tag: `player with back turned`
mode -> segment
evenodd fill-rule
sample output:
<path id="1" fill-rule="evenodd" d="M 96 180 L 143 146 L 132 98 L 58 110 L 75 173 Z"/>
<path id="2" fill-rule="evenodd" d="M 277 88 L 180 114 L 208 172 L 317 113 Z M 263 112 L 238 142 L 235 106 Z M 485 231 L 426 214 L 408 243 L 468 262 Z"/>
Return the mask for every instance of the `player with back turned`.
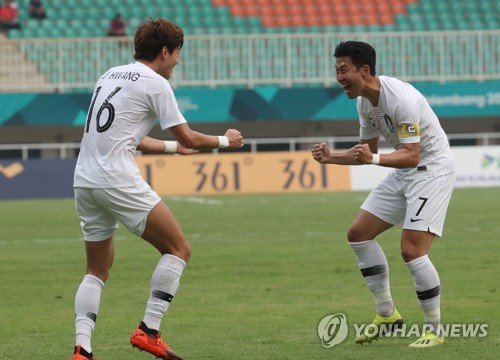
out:
<path id="1" fill-rule="evenodd" d="M 384 252 L 377 242 L 376 237 L 395 225 L 402 227 L 401 244 L 401 255 L 413 277 L 416 294 L 423 312 L 426 331 L 409 347 L 428 347 L 442 344 L 444 340 L 439 331 L 440 319 L 440 280 L 437 272 L 427 254 L 435 237 L 441 237 L 448 205 L 454 188 L 455 174 L 454 162 L 447 138 L 437 118 L 425 98 L 412 86 L 392 77 L 377 76 L 375 71 L 376 55 L 374 48 L 364 42 L 348 41 L 339 43 L 335 49 L 337 81 L 342 85 L 349 99 L 356 99 L 360 125 L 360 143 L 347 151 L 331 152 L 326 143 L 314 144 L 312 151 L 313 158 L 320 163 L 346 165 L 373 165 L 394 168 L 368 195 L 347 233 L 348 240 L 357 258 L 361 273 L 374 297 L 376 308 L 376 315 L 373 323 L 376 328 L 381 329 L 402 324 L 403 320 L 393 303 L 389 282 L 389 268 Z M 395 149 L 391 153 L 379 154 L 378 149 L 380 134 Z M 369 343 L 381 335 L 375 331 L 369 335 L 362 335 L 355 339 L 355 343 Z"/>
<path id="2" fill-rule="evenodd" d="M 91 345 L 91 337 L 97 320 L 102 290 L 108 278 L 114 255 L 113 235 L 120 222 L 131 232 L 141 237 L 155 247 L 162 254 L 151 277 L 151 288 L 143 319 L 130 338 L 131 345 L 162 359 L 182 359 L 162 339 L 159 332 L 162 319 L 176 293 L 182 273 L 190 256 L 190 248 L 178 223 L 170 210 L 144 180 L 134 159 L 137 148 L 143 151 L 188 154 L 204 149 L 229 148 L 235 149 L 243 146 L 243 138 L 239 131 L 230 128 L 223 136 L 211 136 L 191 130 L 179 109 L 173 92 L 168 80 L 178 61 L 184 38 L 182 29 L 170 21 L 159 18 L 146 21 L 138 27 L 134 37 L 135 62 L 108 70 L 97 82 L 89 109 L 74 176 L 75 203 L 84 236 L 87 260 L 86 273 L 75 296 L 76 330 L 76 344 L 72 360 L 94 360 Z M 158 119 L 162 130 L 169 130 L 177 141 L 162 141 L 147 136 Z M 176 176 L 173 169 L 171 176 Z"/>

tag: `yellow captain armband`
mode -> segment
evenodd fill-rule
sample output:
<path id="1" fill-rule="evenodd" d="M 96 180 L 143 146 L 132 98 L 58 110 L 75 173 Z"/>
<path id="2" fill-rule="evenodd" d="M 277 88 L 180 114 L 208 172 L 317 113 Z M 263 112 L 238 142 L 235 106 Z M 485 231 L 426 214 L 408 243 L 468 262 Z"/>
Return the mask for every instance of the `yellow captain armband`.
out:
<path id="1" fill-rule="evenodd" d="M 409 124 L 405 123 L 403 124 L 399 124 L 398 127 L 398 134 L 399 138 L 408 138 L 413 137 L 420 136 L 420 130 L 419 123 L 413 123 Z"/>

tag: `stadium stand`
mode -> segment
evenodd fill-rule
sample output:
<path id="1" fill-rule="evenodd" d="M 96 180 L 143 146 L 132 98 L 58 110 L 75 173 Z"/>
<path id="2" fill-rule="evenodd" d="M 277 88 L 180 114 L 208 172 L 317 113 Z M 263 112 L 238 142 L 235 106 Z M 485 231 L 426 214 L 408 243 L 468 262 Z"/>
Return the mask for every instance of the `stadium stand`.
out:
<path id="1" fill-rule="evenodd" d="M 12 30 L 8 32 L 9 41 L 0 32 L 0 92 L 27 93 L 18 95 L 35 96 L 39 93 L 41 101 L 46 101 L 45 96 L 76 93 L 75 97 L 88 95 L 100 75 L 111 66 L 128 62 L 133 54 L 132 38 L 118 39 L 105 36 L 111 20 L 119 11 L 127 23 L 127 35 L 133 35 L 136 26 L 146 18 L 161 16 L 172 20 L 182 26 L 189 40 L 185 43 L 182 56 L 188 59 L 177 68 L 171 83 L 181 90 L 196 92 L 216 88 L 223 91 L 249 92 L 251 96 L 267 100 L 277 86 L 283 95 L 294 91 L 335 91 L 336 81 L 332 61 L 331 51 L 337 42 L 347 38 L 369 42 L 386 55 L 379 59 L 376 71 L 412 82 L 456 83 L 458 89 L 464 81 L 494 86 L 500 78 L 500 1 L 496 0 L 306 0 L 44 0 L 48 18 L 41 20 L 29 19 L 27 1 L 19 2 L 21 31 Z M 329 127 L 336 135 L 351 135 L 350 121 L 310 121 L 305 115 L 302 121 L 274 122 L 246 121 L 238 123 L 248 136 L 313 136 Z M 42 126 L 35 131 L 20 131 L 14 126 L 2 126 L 0 141 L 6 143 L 80 141 L 80 127 L 62 125 L 51 128 Z M 499 132 L 498 115 L 492 113 L 478 121 L 474 118 L 445 119 L 454 132 L 469 132 L 473 122 L 475 131 Z M 204 132 L 219 132 L 218 123 L 199 123 Z M 9 125 L 20 124 L 25 118 L 22 110 L 19 117 L 9 116 Z M 67 117 L 76 123 L 86 116 L 83 112 L 77 116 Z"/>
<path id="2" fill-rule="evenodd" d="M 337 0 L 66 0 L 46 0 L 47 18 L 42 20 L 30 19 L 27 6 L 19 5 L 22 30 L 10 30 L 7 35 L 18 44 L 0 66 L 0 89 L 60 91 L 88 91 L 97 76 L 111 66 L 129 61 L 133 54 L 132 39 L 112 40 L 106 36 L 110 20 L 119 12 L 125 21 L 127 34 L 132 35 L 137 25 L 147 18 L 160 16 L 171 19 L 183 27 L 190 41 L 186 43 L 183 52 L 190 60 L 177 69 L 173 84 L 192 86 L 230 86 L 251 87 L 255 84 L 276 84 L 288 86 L 301 86 L 311 84 L 331 85 L 335 80 L 330 77 L 329 49 L 347 33 L 352 38 L 371 41 L 375 46 L 388 54 L 380 65 L 379 70 L 410 81 L 485 80 L 494 78 L 498 72 L 497 52 L 500 42 L 490 29 L 500 29 L 500 0 L 353 0 L 348 2 Z M 12 76 L 11 66 L 19 70 L 20 76 Z M 443 30 L 453 30 L 444 38 L 440 35 Z M 455 30 L 470 31 L 459 34 Z"/>
<path id="3" fill-rule="evenodd" d="M 168 18 L 182 26 L 188 35 L 205 34 L 231 34 L 300 32 L 333 32 L 462 30 L 498 29 L 500 25 L 500 2 L 493 0 L 356 0 L 348 2 L 337 0 L 137 0 L 110 0 L 102 3 L 95 0 L 45 0 L 48 18 L 41 21 L 29 18 L 27 7 L 20 6 L 20 18 L 22 30 L 9 30 L 9 37 L 14 38 L 91 37 L 105 36 L 111 19 L 117 12 L 121 13 L 127 24 L 128 34 L 133 34 L 135 27 L 146 18 L 160 16 Z"/>

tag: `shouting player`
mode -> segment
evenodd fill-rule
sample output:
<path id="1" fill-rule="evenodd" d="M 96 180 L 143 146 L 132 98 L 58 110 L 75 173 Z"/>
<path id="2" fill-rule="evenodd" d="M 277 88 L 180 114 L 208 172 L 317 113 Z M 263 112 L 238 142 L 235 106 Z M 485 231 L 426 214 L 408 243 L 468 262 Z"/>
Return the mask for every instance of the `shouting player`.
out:
<path id="1" fill-rule="evenodd" d="M 393 303 L 389 282 L 389 268 L 384 252 L 376 240 L 377 236 L 395 225 L 402 227 L 401 244 L 401 255 L 413 277 L 417 297 L 423 312 L 426 331 L 409 347 L 428 347 L 442 344 L 444 340 L 439 332 L 440 316 L 440 278 L 428 255 L 433 239 L 441 236 L 448 206 L 454 186 L 455 176 L 454 162 L 447 138 L 435 114 L 422 94 L 409 84 L 392 77 L 375 75 L 376 53 L 373 47 L 365 42 L 347 41 L 337 45 L 335 51 L 337 80 L 344 89 L 349 99 L 356 99 L 360 125 L 360 143 L 349 150 L 338 152 L 330 151 L 326 143 L 315 144 L 311 152 L 315 160 L 325 164 L 381 166 L 395 168 L 368 195 L 347 233 L 348 240 L 357 258 L 360 270 L 375 300 L 376 314 L 372 325 L 379 329 L 394 327 L 402 324 L 403 320 Z M 395 151 L 385 154 L 378 154 L 379 138 L 381 134 Z M 355 343 L 369 343 L 380 335 L 377 330 L 370 335 L 362 335 L 355 339 Z"/>

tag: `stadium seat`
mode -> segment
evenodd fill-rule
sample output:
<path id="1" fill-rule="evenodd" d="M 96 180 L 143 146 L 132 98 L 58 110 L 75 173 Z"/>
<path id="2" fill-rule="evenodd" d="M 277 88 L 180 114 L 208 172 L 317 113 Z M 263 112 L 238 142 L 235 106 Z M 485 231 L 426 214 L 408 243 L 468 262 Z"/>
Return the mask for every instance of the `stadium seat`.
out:
<path id="1" fill-rule="evenodd" d="M 349 26 L 350 31 L 391 31 L 397 28 L 402 31 L 448 29 L 493 29 L 498 27 L 498 9 L 500 2 L 487 0 L 444 0 L 440 1 L 428 0 L 353 0 L 349 2 L 334 0 L 173 0 L 169 1 L 157 0 L 108 0 L 106 6 L 98 7 L 96 0 L 51 0 L 49 17 L 44 21 L 58 28 L 64 28 L 56 20 L 79 20 L 89 29 L 90 36 L 102 36 L 115 14 L 120 11 L 127 24 L 128 33 L 132 34 L 138 22 L 150 17 L 164 16 L 184 27 L 187 34 L 200 32 L 199 28 L 206 28 L 207 32 L 215 34 L 219 31 L 227 34 L 229 26 L 235 27 L 235 32 L 240 33 L 247 31 L 254 33 L 282 32 L 288 29 L 292 32 L 309 32 L 330 31 L 332 26 Z M 46 36 L 47 32 L 43 27 L 30 25 L 30 19 L 24 18 L 25 27 L 31 30 L 13 35 L 24 37 L 28 35 L 37 37 Z M 458 17 L 451 20 L 447 18 L 448 14 L 454 14 Z M 63 34 L 70 36 L 76 33 L 68 31 Z M 106 22 L 105 29 L 100 22 L 103 18 Z M 99 29 L 94 27 L 95 21 L 99 22 Z"/>
<path id="2" fill-rule="evenodd" d="M 105 6 L 97 6 L 98 2 L 94 0 L 51 0 L 50 5 L 49 17 L 42 21 L 29 19 L 26 9 L 20 11 L 23 31 L 10 31 L 8 36 L 14 39 L 27 38 L 105 36 L 111 19 L 120 11 L 126 22 L 127 35 L 132 35 L 139 24 L 147 18 L 162 16 L 172 20 L 182 27 L 186 35 L 225 34 L 252 34 L 301 33 L 384 32 L 427 31 L 482 29 L 498 29 L 500 25 L 500 1 L 488 0 L 352 0 L 348 2 L 340 0 L 142 0 L 109 0 Z M 39 65 L 40 69 L 49 73 L 57 72 L 53 67 L 55 59 L 47 58 L 45 63 Z M 117 57 L 111 56 L 102 60 L 107 64 L 113 64 Z M 497 70 L 498 66 L 489 65 L 488 69 Z M 275 49 L 276 58 L 280 56 L 279 49 Z M 282 66 L 278 62 L 272 65 L 276 68 Z M 414 57 L 423 61 L 430 61 L 421 57 Z M 263 64 L 261 72 L 268 71 Z M 426 65 L 432 69 L 432 62 Z M 75 81 L 84 81 L 76 77 Z M 53 81 L 61 81 L 55 77 Z"/>
<path id="3" fill-rule="evenodd" d="M 23 33 L 22 30 L 18 29 L 11 29 L 8 34 L 9 36 L 9 38 L 16 39 L 22 38 L 23 37 Z"/>

